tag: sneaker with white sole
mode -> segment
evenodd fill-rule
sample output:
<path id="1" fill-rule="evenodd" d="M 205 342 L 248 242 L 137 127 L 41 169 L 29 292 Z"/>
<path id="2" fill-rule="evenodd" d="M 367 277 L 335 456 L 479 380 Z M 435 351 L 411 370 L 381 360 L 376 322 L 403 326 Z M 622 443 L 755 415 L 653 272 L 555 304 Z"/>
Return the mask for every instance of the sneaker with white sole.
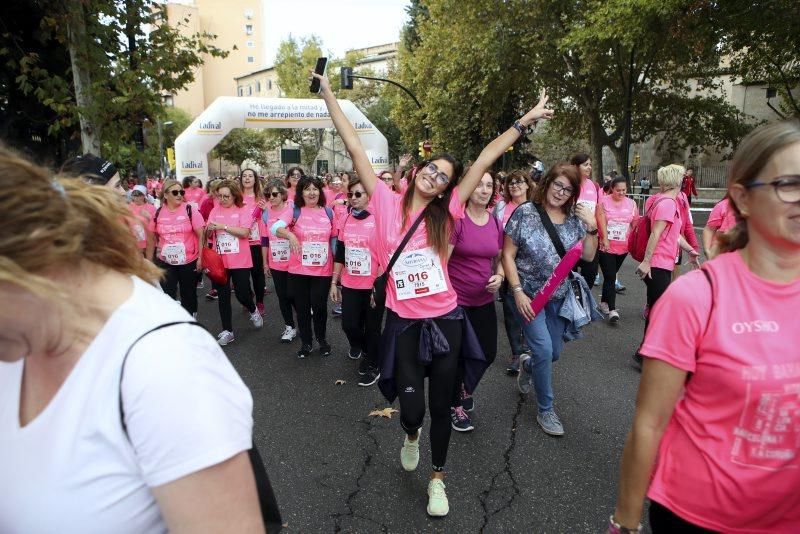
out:
<path id="1" fill-rule="evenodd" d="M 474 430 L 474 426 L 472 425 L 470 417 L 462 407 L 460 406 L 451 408 L 451 425 L 453 429 L 459 432 L 468 432 Z"/>
<path id="2" fill-rule="evenodd" d="M 506 369 L 506 373 L 511 376 L 517 375 L 519 371 L 519 355 L 512 355 L 508 357 L 507 362 Z"/>
<path id="3" fill-rule="evenodd" d="M 220 346 L 224 346 L 234 341 L 235 340 L 233 332 L 227 330 L 223 330 L 218 336 L 217 341 Z"/>
<path id="4" fill-rule="evenodd" d="M 429 516 L 438 517 L 445 517 L 449 512 L 449 505 L 445 490 L 445 485 L 441 479 L 434 478 L 430 480 L 428 488 L 428 494 L 429 498 L 427 508 L 427 512 Z"/>
<path id="5" fill-rule="evenodd" d="M 609 322 L 614 324 L 618 323 L 620 318 L 619 314 L 617 310 L 611 310 L 609 314 Z"/>
<path id="6" fill-rule="evenodd" d="M 406 434 L 400 454 L 401 464 L 404 470 L 410 472 L 416 470 L 419 462 L 419 444 L 421 437 L 421 428 L 417 432 L 418 435 L 416 441 L 410 441 Z"/>
<path id="7" fill-rule="evenodd" d="M 608 303 L 604 302 L 600 302 L 597 309 L 604 315 L 608 316 L 610 312 Z"/>
<path id="8" fill-rule="evenodd" d="M 358 382 L 358 386 L 367 387 L 374 385 L 380 378 L 380 374 L 378 370 L 373 368 L 368 368 L 363 374 L 359 373 L 361 375 Z"/>
<path id="9" fill-rule="evenodd" d="M 532 374 L 530 368 L 531 356 L 527 354 L 523 354 L 520 358 L 519 365 L 519 373 L 517 377 L 517 382 L 519 391 L 524 394 L 528 394 L 531 390 L 531 384 Z M 526 363 L 528 364 L 526 369 Z"/>
<path id="10" fill-rule="evenodd" d="M 349 358 L 353 360 L 358 360 L 362 355 L 362 351 L 355 349 L 350 348 L 348 354 Z"/>
<path id="11" fill-rule="evenodd" d="M 295 339 L 297 335 L 297 332 L 295 328 L 290 326 L 286 325 L 283 333 L 281 337 L 281 342 L 288 343 Z"/>
<path id="12" fill-rule="evenodd" d="M 615 282 L 615 291 L 618 293 L 622 293 L 626 291 L 626 286 L 625 286 L 617 279 Z"/>
<path id="13" fill-rule="evenodd" d="M 553 410 L 538 413 L 537 422 L 545 433 L 552 436 L 564 436 L 564 428 L 558 417 Z"/>
<path id="14" fill-rule="evenodd" d="M 252 325 L 256 328 L 261 328 L 263 325 L 263 318 L 257 309 L 256 311 L 250 314 L 250 318 L 249 319 Z"/>

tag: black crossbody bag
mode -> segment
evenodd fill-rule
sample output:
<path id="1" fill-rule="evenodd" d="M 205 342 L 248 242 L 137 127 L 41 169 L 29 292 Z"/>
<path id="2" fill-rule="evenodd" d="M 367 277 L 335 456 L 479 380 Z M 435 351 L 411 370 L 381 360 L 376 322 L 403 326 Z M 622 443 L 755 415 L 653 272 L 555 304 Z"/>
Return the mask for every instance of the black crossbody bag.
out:
<path id="1" fill-rule="evenodd" d="M 555 249 L 562 260 L 566 254 L 566 250 L 557 232 L 553 223 L 544 209 L 540 204 L 534 203 L 533 204 L 540 216 L 544 227 L 548 234 Z M 568 280 L 572 291 L 577 301 L 582 308 L 584 305 L 580 283 L 575 277 L 573 273 L 570 273 Z"/>
<path id="2" fill-rule="evenodd" d="M 254 442 L 248 452 L 253 474 L 255 479 L 262 518 L 267 534 L 279 533 L 282 529 L 283 523 L 275 495 L 270 482 L 262 459 Z M 138 342 L 148 335 L 158 330 L 181 324 L 193 325 L 203 328 L 201 324 L 195 321 L 177 321 L 160 325 L 146 332 L 137 338 L 128 349 L 123 358 L 120 374 L 119 385 L 119 408 L 121 424 L 126 437 L 130 441 L 124 417 L 124 409 L 122 395 L 122 380 L 124 376 L 125 364 L 132 349 Z"/>
<path id="3" fill-rule="evenodd" d="M 372 291 L 372 295 L 374 303 L 371 305 L 375 308 L 381 308 L 385 307 L 386 293 L 386 285 L 389 273 L 412 236 L 422 221 L 427 210 L 426 206 L 409 229 L 390 260 L 386 270 L 381 275 L 377 276 L 373 284 Z"/>

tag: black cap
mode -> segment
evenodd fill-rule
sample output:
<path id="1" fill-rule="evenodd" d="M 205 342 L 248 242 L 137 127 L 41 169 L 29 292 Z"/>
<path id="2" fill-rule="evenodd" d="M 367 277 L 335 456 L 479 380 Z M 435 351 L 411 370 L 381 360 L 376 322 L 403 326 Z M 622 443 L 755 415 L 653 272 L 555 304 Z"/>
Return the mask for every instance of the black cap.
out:
<path id="1" fill-rule="evenodd" d="M 105 185 L 117 172 L 116 167 L 110 162 L 101 157 L 96 156 L 92 154 L 85 154 L 68 160 L 61 166 L 61 172 L 74 175 L 84 175 L 89 176 L 92 182 L 99 185 Z"/>

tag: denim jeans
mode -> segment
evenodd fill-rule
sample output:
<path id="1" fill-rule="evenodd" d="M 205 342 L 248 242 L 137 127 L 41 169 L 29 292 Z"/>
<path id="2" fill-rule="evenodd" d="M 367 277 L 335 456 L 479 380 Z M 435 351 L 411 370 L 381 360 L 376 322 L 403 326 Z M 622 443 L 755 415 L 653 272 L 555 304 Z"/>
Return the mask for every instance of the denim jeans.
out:
<path id="1" fill-rule="evenodd" d="M 508 291 L 503 300 L 504 324 L 506 333 L 510 344 L 512 355 L 518 357 L 528 350 L 523 337 L 522 324 L 516 311 L 516 304 L 513 296 L 513 292 Z"/>
<path id="2" fill-rule="evenodd" d="M 563 337 L 568 322 L 557 314 L 564 302 L 563 298 L 549 301 L 536 317 L 526 325 L 518 310 L 514 307 L 514 314 L 522 326 L 525 339 L 532 352 L 532 358 L 529 362 L 533 379 L 533 384 L 537 402 L 538 412 L 553 411 L 552 365 L 560 356 L 563 346 Z"/>

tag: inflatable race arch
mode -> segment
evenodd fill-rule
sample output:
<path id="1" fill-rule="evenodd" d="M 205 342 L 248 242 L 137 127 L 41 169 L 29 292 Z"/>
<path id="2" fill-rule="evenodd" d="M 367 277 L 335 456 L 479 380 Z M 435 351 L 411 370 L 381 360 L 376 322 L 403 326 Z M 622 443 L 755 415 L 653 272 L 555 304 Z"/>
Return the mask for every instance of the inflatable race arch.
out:
<path id="1" fill-rule="evenodd" d="M 209 174 L 207 155 L 231 130 L 241 127 L 250 128 L 334 128 L 324 102 L 320 99 L 260 98 L 252 97 L 219 97 L 178 136 L 175 143 L 176 176 L 179 180 L 187 176 L 194 175 L 206 182 Z M 347 100 L 338 100 L 344 113 L 354 126 L 364 148 L 376 172 L 386 169 L 388 165 L 388 144 L 386 139 L 354 104 Z"/>

